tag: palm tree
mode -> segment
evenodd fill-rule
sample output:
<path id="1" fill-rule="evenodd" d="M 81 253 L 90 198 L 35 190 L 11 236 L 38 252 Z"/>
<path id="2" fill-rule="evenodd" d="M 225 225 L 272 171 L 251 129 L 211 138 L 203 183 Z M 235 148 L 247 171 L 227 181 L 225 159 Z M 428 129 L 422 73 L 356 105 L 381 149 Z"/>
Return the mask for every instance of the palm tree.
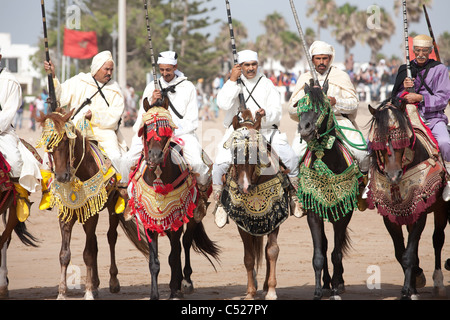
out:
<path id="1" fill-rule="evenodd" d="M 360 33 L 365 27 L 367 18 L 364 12 L 358 11 L 356 6 L 353 6 L 347 3 L 340 7 L 336 11 L 336 15 L 334 18 L 333 25 L 335 28 L 332 32 L 332 34 L 335 38 L 337 42 L 344 46 L 345 54 L 345 59 L 350 55 L 350 49 L 354 47 L 356 43 L 356 41 L 361 39 Z"/>
<path id="2" fill-rule="evenodd" d="M 408 0 L 407 5 L 407 12 L 408 22 L 419 22 L 421 18 L 424 14 L 423 13 L 423 9 L 422 5 L 426 5 L 427 9 L 432 5 L 433 0 Z M 394 10 L 396 15 L 403 11 L 402 7 L 402 3 L 399 1 L 395 1 L 394 4 Z"/>
<path id="3" fill-rule="evenodd" d="M 380 8 L 380 24 L 381 24 L 379 28 L 372 28 L 370 29 L 366 28 L 365 32 L 361 33 L 361 35 L 364 40 L 364 42 L 368 44 L 371 49 L 371 62 L 376 62 L 376 56 L 379 51 L 383 46 L 385 42 L 390 39 L 395 32 L 395 24 L 392 19 L 390 15 L 383 9 L 385 8 Z"/>
<path id="4" fill-rule="evenodd" d="M 329 24 L 332 23 L 337 6 L 334 0 L 308 0 L 308 9 L 306 15 L 308 17 L 315 13 L 317 14 L 314 20 L 317 24 L 317 39 L 320 39 L 320 30 L 324 28 L 328 28 Z"/>
<path id="5" fill-rule="evenodd" d="M 439 44 L 439 51 L 440 57 L 442 62 L 448 66 L 450 65 L 450 33 L 446 31 L 447 32 L 445 32 L 439 36 L 438 40 Z"/>

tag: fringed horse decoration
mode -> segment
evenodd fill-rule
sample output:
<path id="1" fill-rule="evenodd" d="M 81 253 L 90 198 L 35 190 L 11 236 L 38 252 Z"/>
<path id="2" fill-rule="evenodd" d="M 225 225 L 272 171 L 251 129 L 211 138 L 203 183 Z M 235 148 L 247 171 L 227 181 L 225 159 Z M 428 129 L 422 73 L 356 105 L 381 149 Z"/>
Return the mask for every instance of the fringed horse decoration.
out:
<path id="1" fill-rule="evenodd" d="M 244 245 L 244 262 L 247 272 L 248 278 L 246 299 L 254 299 L 257 291 L 255 264 L 258 268 L 261 262 L 264 235 L 268 236 L 265 252 L 267 264 L 266 277 L 263 289 L 266 293 L 265 299 L 277 300 L 276 289 L 276 263 L 279 251 L 277 240 L 280 225 L 286 220 L 289 214 L 290 192 L 291 185 L 285 173 L 280 169 L 279 160 L 275 153 L 259 131 L 261 123 L 261 117 L 257 114 L 255 122 L 250 110 L 241 110 L 244 121 L 240 123 L 237 115 L 233 120 L 233 126 L 235 130 L 223 147 L 231 151 L 233 161 L 227 173 L 223 191 L 220 200 L 229 217 L 236 223 Z"/>
<path id="2" fill-rule="evenodd" d="M 144 255 L 148 255 L 148 249 L 141 245 L 138 239 L 138 234 L 134 222 L 126 222 L 122 214 L 115 214 L 115 205 L 119 192 L 116 185 L 119 179 L 110 161 L 102 151 L 89 137 L 93 137 L 88 120 L 81 121 L 75 126 L 70 119 L 72 112 L 65 113 L 63 109 L 59 108 L 55 111 L 39 119 L 43 128 L 43 132 L 37 147 L 43 146 L 48 153 L 49 165 L 52 172 L 52 179 L 50 192 L 51 206 L 58 208 L 62 241 L 60 254 L 61 276 L 58 292 L 58 299 L 65 299 L 67 291 L 66 277 L 67 269 L 71 258 L 70 243 L 72 228 L 77 220 L 81 223 L 86 235 L 86 243 L 83 254 L 87 270 L 85 299 L 95 299 L 98 295 L 99 278 L 97 267 L 97 258 L 98 250 L 95 232 L 99 217 L 98 213 L 107 207 L 109 214 L 109 229 L 107 234 L 110 247 L 111 260 L 110 273 L 110 292 L 115 293 L 120 291 L 120 285 L 117 277 L 118 271 L 115 259 L 115 247 L 117 239 L 117 227 L 120 223 L 126 235 Z"/>
<path id="3" fill-rule="evenodd" d="M 11 240 L 12 232 L 14 231 L 24 245 L 37 247 L 37 239 L 29 233 L 23 220 L 19 218 L 16 209 L 16 201 L 19 196 L 15 188 L 14 184 L 19 182 L 13 182 L 13 180 L 10 176 L 10 165 L 0 152 L 0 215 L 3 215 L 3 220 L 5 223 L 5 228 L 1 234 L 0 239 L 1 258 L 0 261 L 0 298 L 7 298 L 8 296 L 7 259 L 7 249 Z"/>
<path id="4" fill-rule="evenodd" d="M 167 235 L 170 241 L 171 247 L 169 258 L 169 264 L 171 268 L 170 293 L 170 299 L 180 298 L 185 293 L 190 293 L 194 290 L 191 278 L 192 270 L 190 262 L 190 250 L 192 245 L 196 252 L 203 254 L 212 264 L 211 257 L 217 260 L 220 251 L 214 242 L 210 240 L 204 228 L 202 221 L 203 216 L 198 214 L 197 206 L 199 199 L 199 193 L 195 177 L 193 173 L 183 157 L 181 148 L 173 136 L 173 132 L 176 127 L 167 107 L 150 107 L 146 98 L 143 103 L 148 111 L 144 114 L 140 134 L 143 140 L 143 152 L 135 170 L 131 173 L 129 188 L 131 192 L 128 210 L 143 224 L 150 248 L 149 267 L 151 275 L 151 289 L 150 298 L 154 300 L 159 299 L 158 282 L 158 277 L 160 266 L 158 255 L 158 235 Z M 185 227 L 183 238 L 185 265 L 182 271 L 181 263 L 181 250 L 180 239 Z"/>
<path id="5" fill-rule="evenodd" d="M 396 257 L 404 271 L 404 285 L 401 292 L 402 299 L 417 299 L 417 288 L 425 286 L 425 278 L 422 270 L 419 266 L 418 247 L 420 238 L 425 226 L 428 213 L 434 212 L 435 227 L 433 237 L 433 243 L 435 254 L 434 289 L 435 293 L 445 294 L 445 290 L 441 268 L 441 253 L 445 236 L 444 232 L 447 222 L 449 204 L 443 201 L 441 196 L 445 181 L 446 171 L 437 144 L 428 128 L 422 121 L 415 105 L 400 104 L 398 99 L 384 101 L 377 109 L 368 106 L 373 116 L 369 136 L 369 145 L 372 152 L 372 161 L 368 197 L 369 208 L 376 208 L 379 214 L 383 216 L 384 223 L 393 241 Z M 403 224 L 407 226 L 409 233 L 407 244 L 405 248 L 402 228 Z"/>
<path id="6" fill-rule="evenodd" d="M 308 223 L 312 236 L 314 249 L 313 264 L 315 275 L 315 286 L 314 299 L 321 299 L 323 295 L 323 289 L 331 289 L 331 299 L 340 299 L 339 294 L 344 291 L 343 267 L 342 260 L 343 256 L 349 248 L 349 237 L 347 231 L 347 227 L 354 211 L 357 207 L 357 198 L 359 191 L 359 183 L 362 176 L 357 164 L 341 140 L 336 134 L 336 122 L 333 111 L 328 99 L 321 89 L 312 82 L 305 85 L 305 95 L 297 104 L 297 111 L 299 119 L 299 131 L 302 137 L 307 143 L 307 150 L 300 163 L 298 192 L 299 202 L 306 213 Z M 328 271 L 327 252 L 327 240 L 324 228 L 324 219 L 332 223 L 335 235 L 334 250 L 331 256 L 334 269 L 332 279 Z M 321 284 L 321 274 L 323 270 L 323 288 Z"/>

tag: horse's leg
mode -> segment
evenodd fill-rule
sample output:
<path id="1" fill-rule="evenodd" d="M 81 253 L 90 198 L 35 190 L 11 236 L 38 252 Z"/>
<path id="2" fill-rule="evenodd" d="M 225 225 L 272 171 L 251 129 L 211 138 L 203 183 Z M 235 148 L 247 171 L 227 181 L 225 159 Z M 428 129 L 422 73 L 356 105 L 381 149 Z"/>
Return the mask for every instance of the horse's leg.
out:
<path id="1" fill-rule="evenodd" d="M 86 236 L 86 240 L 85 247 L 83 253 L 83 257 L 86 267 L 87 272 L 86 281 L 86 285 L 85 300 L 92 300 L 98 297 L 98 293 L 99 281 L 97 260 L 98 252 L 97 238 L 95 233 L 96 231 L 96 227 L 98 223 L 99 215 L 97 214 L 88 219 L 83 226 Z"/>
<path id="2" fill-rule="evenodd" d="M 405 272 L 405 278 L 404 285 L 402 289 L 402 299 L 409 299 L 414 298 L 411 296 L 416 294 L 416 286 L 415 271 L 418 267 L 418 255 L 417 255 L 420 238 L 426 224 L 427 214 L 423 214 L 412 226 L 408 236 L 408 240 L 406 248 L 402 258 L 402 264 L 404 268 Z"/>
<path id="3" fill-rule="evenodd" d="M 59 223 L 60 227 L 62 241 L 61 242 L 61 247 L 59 257 L 61 268 L 61 274 L 58 292 L 57 300 L 63 300 L 66 298 L 67 284 L 66 280 L 67 272 L 67 268 L 70 262 L 71 258 L 70 244 L 73 226 L 77 218 L 73 218 L 69 221 L 65 222 L 59 219 Z"/>
<path id="4" fill-rule="evenodd" d="M 147 231 L 149 234 L 149 268 L 151 276 L 151 285 L 150 300 L 159 300 L 158 281 L 158 277 L 160 270 L 160 263 L 158 255 L 158 232 L 151 232 Z"/>
<path id="5" fill-rule="evenodd" d="M 109 288 L 111 293 L 118 293 L 120 290 L 120 285 L 119 281 L 117 277 L 118 273 L 118 270 L 116 262 L 115 248 L 117 240 L 118 234 L 117 229 L 119 222 L 119 217 L 114 211 L 113 207 L 111 211 L 108 207 L 109 217 L 109 228 L 107 234 L 108 243 L 110 248 L 110 275 Z"/>
<path id="6" fill-rule="evenodd" d="M 326 259 L 326 254 L 325 256 L 323 250 L 324 242 L 323 244 L 324 225 L 323 220 L 318 215 L 311 211 L 307 211 L 307 221 L 311 232 L 313 243 L 313 266 L 315 274 L 315 286 L 314 299 L 317 300 L 321 299 L 323 295 L 323 289 L 321 285 L 321 273 L 324 268 Z"/>
<path id="7" fill-rule="evenodd" d="M 191 279 L 192 271 L 190 260 L 190 251 L 192 244 L 194 234 L 197 224 L 194 219 L 191 219 L 186 226 L 186 229 L 183 236 L 183 244 L 185 260 L 185 264 L 183 270 L 183 279 L 181 289 L 183 293 L 188 294 L 193 293 L 194 287 Z"/>
<path id="8" fill-rule="evenodd" d="M 348 241 L 349 241 L 348 237 L 347 228 L 350 221 L 353 213 L 351 211 L 343 218 L 333 223 L 334 235 L 334 249 L 331 255 L 331 259 L 334 268 L 331 283 L 332 281 L 332 286 L 331 299 L 336 300 L 340 300 L 339 295 L 345 291 L 344 281 L 343 276 L 344 270 L 342 261 L 345 250 L 349 245 Z"/>
<path id="9" fill-rule="evenodd" d="M 441 260 L 441 254 L 445 239 L 445 233 L 444 231 L 447 224 L 448 218 L 447 209 L 447 205 L 437 207 L 434 213 L 434 227 L 435 225 L 433 236 L 433 245 L 435 253 L 435 269 L 433 273 L 434 286 L 433 291 L 434 295 L 437 296 L 444 297 L 446 294 L 446 290 L 443 281 L 443 274 L 441 269 L 442 265 Z"/>
<path id="10" fill-rule="evenodd" d="M 170 290 L 171 290 L 170 299 L 178 299 L 183 297 L 181 290 L 181 284 L 183 276 L 182 274 L 181 257 L 181 244 L 180 239 L 184 228 L 180 228 L 176 231 L 171 231 L 167 232 L 168 238 L 169 236 L 171 246 L 171 250 L 169 256 L 169 264 L 171 269 Z"/>
<path id="11" fill-rule="evenodd" d="M 8 219 L 4 230 L 0 238 L 1 257 L 0 274 L 0 298 L 4 298 L 8 297 L 8 280 L 7 276 L 8 272 L 7 265 L 7 250 L 12 233 L 15 227 L 19 222 L 16 212 L 15 207 L 12 205 L 8 211 L 9 212 L 4 212 L 5 215 L 8 214 Z"/>
<path id="12" fill-rule="evenodd" d="M 266 300 L 277 300 L 276 287 L 277 283 L 276 278 L 276 263 L 278 258 L 279 252 L 279 247 L 277 241 L 277 237 L 279 232 L 279 228 L 277 228 L 269 234 L 265 251 L 266 257 L 266 266 L 267 264 L 266 273 L 266 279 L 264 285 L 264 289 L 267 293 L 265 297 Z"/>
<path id="13" fill-rule="evenodd" d="M 402 263 L 402 257 L 405 251 L 405 247 L 403 233 L 402 228 L 401 226 L 390 221 L 388 217 L 383 217 L 383 221 L 387 230 L 390 235 L 393 242 L 394 248 L 395 257 L 398 262 L 399 262 L 403 269 L 404 272 L 404 269 Z"/>
<path id="14" fill-rule="evenodd" d="M 238 227 L 239 233 L 243 242 L 244 246 L 244 264 L 246 268 L 248 280 L 247 285 L 247 293 L 245 299 L 250 300 L 254 299 L 255 295 L 256 295 L 257 287 L 255 279 L 255 261 L 256 257 L 253 248 L 253 243 L 252 238 L 253 236 Z"/>

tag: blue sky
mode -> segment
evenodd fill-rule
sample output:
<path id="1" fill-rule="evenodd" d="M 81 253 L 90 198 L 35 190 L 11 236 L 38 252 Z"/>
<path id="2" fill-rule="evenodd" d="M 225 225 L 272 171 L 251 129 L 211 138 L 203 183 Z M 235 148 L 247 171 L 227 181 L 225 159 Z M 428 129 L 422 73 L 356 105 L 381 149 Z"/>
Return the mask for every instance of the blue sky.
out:
<path id="1" fill-rule="evenodd" d="M 41 0 L 1 0 L 1 7 L 0 32 L 6 32 L 11 33 L 13 43 L 22 43 L 36 45 L 42 38 Z M 244 23 L 249 31 L 249 39 L 253 40 L 264 31 L 261 21 L 269 14 L 275 11 L 281 13 L 289 24 L 292 31 L 297 32 L 290 6 L 289 0 L 229 0 L 233 17 Z M 445 31 L 450 31 L 447 21 L 450 7 L 450 0 L 434 0 L 432 7 L 428 9 L 436 38 Z M 390 42 L 386 43 L 382 50 L 388 56 L 394 54 L 401 57 L 402 52 L 401 45 L 403 37 L 403 20 L 400 12 L 398 16 L 393 15 L 396 23 L 396 31 Z M 336 0 L 337 4 L 341 5 L 347 2 L 358 7 L 362 10 L 366 10 L 370 5 L 378 5 L 389 11 L 393 11 L 393 0 Z M 294 2 L 304 31 L 308 26 L 316 30 L 313 20 L 305 16 L 307 0 L 295 0 Z M 217 18 L 227 21 L 225 0 L 212 0 L 211 5 L 217 8 L 211 15 L 211 21 Z M 366 45 L 359 44 L 352 50 L 357 61 L 367 61 L 370 57 L 370 48 Z M 321 39 L 334 45 L 337 53 L 337 59 L 344 54 L 343 47 L 335 42 L 328 30 L 322 30 Z M 424 17 L 420 23 L 412 23 L 409 27 L 409 32 L 414 31 L 418 33 L 428 33 Z M 218 23 L 207 31 L 213 35 L 218 31 Z M 54 0 L 46 0 L 47 11 L 51 10 Z"/>

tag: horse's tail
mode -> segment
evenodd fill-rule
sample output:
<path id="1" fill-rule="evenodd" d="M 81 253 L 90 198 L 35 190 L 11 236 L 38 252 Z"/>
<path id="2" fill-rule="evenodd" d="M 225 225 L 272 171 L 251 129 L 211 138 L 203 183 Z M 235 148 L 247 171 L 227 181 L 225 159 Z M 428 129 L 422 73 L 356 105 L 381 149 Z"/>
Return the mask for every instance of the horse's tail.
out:
<path id="1" fill-rule="evenodd" d="M 218 262 L 220 263 L 219 254 L 220 256 L 221 251 L 220 247 L 216 243 L 216 242 L 211 240 L 208 236 L 205 230 L 203 223 L 199 221 L 196 225 L 193 235 L 192 247 L 195 252 L 200 253 L 205 256 L 217 272 L 215 265 L 211 260 L 210 257 L 214 258 Z"/>
<path id="2" fill-rule="evenodd" d="M 120 224 L 124 232 L 127 237 L 133 244 L 145 257 L 148 261 L 150 255 L 149 250 L 148 242 L 146 241 L 141 241 L 139 234 L 140 231 L 138 230 L 139 226 L 137 226 L 135 219 L 132 219 L 128 221 L 126 221 L 123 215 L 124 214 L 118 214 L 119 218 Z"/>
<path id="3" fill-rule="evenodd" d="M 253 254 L 255 258 L 256 264 L 256 270 L 258 270 L 260 265 L 261 265 L 263 256 L 263 242 L 264 238 L 263 236 L 259 236 L 251 235 L 252 243 Z"/>
<path id="4" fill-rule="evenodd" d="M 18 222 L 18 223 L 14 229 L 15 232 L 21 242 L 27 246 L 38 247 L 37 242 L 39 242 L 39 240 L 30 233 L 27 229 L 25 222 Z"/>
<path id="5" fill-rule="evenodd" d="M 351 250 L 352 246 L 351 240 L 348 231 L 349 230 L 348 226 L 347 226 L 344 231 L 342 245 L 341 249 L 343 255 L 347 255 L 347 253 Z"/>

